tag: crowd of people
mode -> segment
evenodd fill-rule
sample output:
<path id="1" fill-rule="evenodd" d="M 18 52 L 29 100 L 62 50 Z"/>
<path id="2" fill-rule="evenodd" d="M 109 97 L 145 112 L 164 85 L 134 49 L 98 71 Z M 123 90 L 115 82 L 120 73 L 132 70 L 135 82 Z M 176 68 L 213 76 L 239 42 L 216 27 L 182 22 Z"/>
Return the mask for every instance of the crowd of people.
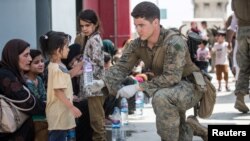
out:
<path id="1" fill-rule="evenodd" d="M 249 78 L 249 25 L 249 20 L 244 20 L 238 12 L 239 6 L 233 6 L 235 12 L 227 23 L 224 28 L 219 29 L 209 28 L 206 21 L 201 22 L 202 29 L 198 29 L 197 22 L 191 22 L 191 27 L 186 36 L 188 37 L 190 33 L 198 36 L 195 44 L 191 44 L 181 35 L 181 31 L 170 29 L 166 29 L 160 25 L 160 9 L 154 4 L 150 2 L 141 2 L 135 6 L 131 13 L 138 36 L 135 40 L 128 39 L 124 43 L 123 48 L 116 48 L 111 40 L 101 38 L 100 23 L 98 15 L 93 10 L 87 9 L 80 12 L 78 18 L 81 31 L 74 40 L 74 44 L 70 45 L 71 36 L 66 33 L 58 31 L 49 31 L 40 37 L 40 49 L 30 49 L 30 44 L 22 39 L 12 39 L 6 43 L 3 49 L 0 65 L 0 93 L 9 98 L 16 100 L 24 100 L 29 93 L 22 87 L 27 87 L 34 96 L 24 103 L 16 105 L 23 108 L 27 108 L 35 104 L 34 109 L 24 112 L 30 116 L 15 133 L 0 133 L 0 141 L 18 141 L 22 140 L 29 141 L 65 141 L 70 130 L 76 130 L 76 141 L 107 141 L 105 125 L 111 120 L 109 115 L 113 112 L 113 108 L 120 105 L 116 98 L 126 97 L 129 101 L 129 113 L 133 115 L 135 93 L 142 90 L 147 98 L 152 98 L 152 104 L 156 117 L 157 132 L 163 141 L 191 141 L 194 135 L 200 135 L 203 140 L 207 140 L 208 133 L 206 128 L 199 124 L 198 119 L 189 119 L 185 116 L 187 110 L 196 106 L 204 95 L 204 88 L 197 88 L 200 84 L 189 78 L 198 79 L 205 83 L 203 73 L 215 73 L 219 84 L 217 91 L 222 91 L 221 79 L 225 79 L 225 91 L 231 91 L 228 82 L 228 71 L 232 70 L 236 77 L 236 97 L 235 108 L 246 114 L 249 110 L 244 101 L 244 96 L 248 94 Z M 93 76 L 93 82 L 90 86 L 85 78 L 86 66 L 90 63 Z M 195 48 L 195 52 L 190 51 L 190 47 Z M 211 65 L 211 71 L 207 70 Z M 193 72 L 201 74 L 197 76 Z M 192 120 L 194 122 L 186 122 Z"/>

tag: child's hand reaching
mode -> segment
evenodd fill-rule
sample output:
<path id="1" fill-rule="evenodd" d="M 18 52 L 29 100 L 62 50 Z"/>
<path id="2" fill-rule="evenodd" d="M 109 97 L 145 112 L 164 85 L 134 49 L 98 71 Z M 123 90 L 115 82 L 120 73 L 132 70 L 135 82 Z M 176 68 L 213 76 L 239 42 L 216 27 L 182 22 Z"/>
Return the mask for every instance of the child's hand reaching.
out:
<path id="1" fill-rule="evenodd" d="M 74 106 L 70 109 L 73 114 L 75 118 L 79 118 L 82 114 L 80 110 Z"/>
<path id="2" fill-rule="evenodd" d="M 83 66 L 83 62 L 81 62 L 83 61 L 79 62 L 73 66 L 73 67 L 70 71 L 70 73 L 71 77 L 74 77 L 82 74 L 83 72 L 83 68 L 82 70 Z"/>

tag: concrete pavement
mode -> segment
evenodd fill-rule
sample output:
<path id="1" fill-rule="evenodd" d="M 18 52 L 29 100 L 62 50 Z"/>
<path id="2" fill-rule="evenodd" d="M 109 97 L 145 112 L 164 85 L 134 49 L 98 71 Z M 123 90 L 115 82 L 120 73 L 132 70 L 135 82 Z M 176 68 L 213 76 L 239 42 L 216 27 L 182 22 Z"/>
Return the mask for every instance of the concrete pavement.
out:
<path id="1" fill-rule="evenodd" d="M 153 111 L 152 106 L 151 104 L 146 104 L 144 110 L 144 115 L 142 118 L 138 118 L 133 115 L 129 115 L 129 125 L 125 126 L 123 126 L 120 130 L 116 131 L 114 130 L 112 131 L 112 128 L 108 128 L 108 141 L 160 141 L 161 139 L 160 138 L 157 134 L 155 120 L 155 115 Z M 202 125 L 206 126 L 210 124 L 244 124 L 242 125 L 250 124 L 250 113 L 244 114 L 241 113 L 234 109 L 235 96 L 233 93 L 234 88 L 235 90 L 235 83 L 232 74 L 230 74 L 229 80 L 229 84 L 230 88 L 232 91 L 230 92 L 226 92 L 224 83 L 222 80 L 222 91 L 217 93 L 216 105 L 215 105 L 213 113 L 211 117 L 207 119 L 202 119 L 198 118 Z M 215 73 L 211 73 L 211 75 L 213 76 L 212 83 L 216 86 L 214 87 L 218 88 L 218 84 L 216 78 Z M 250 101 L 249 96 L 246 96 L 245 99 L 247 106 L 250 107 Z M 193 109 L 191 109 L 187 111 L 187 116 L 192 115 L 193 113 Z M 201 141 L 203 140 L 199 137 L 195 137 L 194 136 L 193 141 Z M 113 132 L 113 140 L 112 138 L 112 134 Z"/>

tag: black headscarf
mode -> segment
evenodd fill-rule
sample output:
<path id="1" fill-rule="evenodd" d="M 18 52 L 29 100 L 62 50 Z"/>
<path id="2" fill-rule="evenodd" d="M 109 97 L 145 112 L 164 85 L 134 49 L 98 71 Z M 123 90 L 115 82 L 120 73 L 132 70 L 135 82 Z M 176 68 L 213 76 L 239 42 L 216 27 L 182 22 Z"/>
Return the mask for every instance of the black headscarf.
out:
<path id="1" fill-rule="evenodd" d="M 30 46 L 31 45 L 27 42 L 23 40 L 19 39 L 13 39 L 9 41 L 5 44 L 5 45 L 2 52 L 2 58 L 0 63 L 0 67 L 3 67 L 9 70 L 14 73 L 19 80 L 20 82 L 25 83 L 21 74 L 21 71 L 19 65 L 19 56 L 24 50 Z"/>
<path id="2" fill-rule="evenodd" d="M 68 69 L 72 69 L 69 67 L 69 63 L 76 57 L 80 54 L 82 54 L 80 52 L 81 46 L 78 44 L 73 44 L 69 46 L 69 52 L 67 58 L 68 59 L 62 59 L 63 64 L 67 66 Z"/>

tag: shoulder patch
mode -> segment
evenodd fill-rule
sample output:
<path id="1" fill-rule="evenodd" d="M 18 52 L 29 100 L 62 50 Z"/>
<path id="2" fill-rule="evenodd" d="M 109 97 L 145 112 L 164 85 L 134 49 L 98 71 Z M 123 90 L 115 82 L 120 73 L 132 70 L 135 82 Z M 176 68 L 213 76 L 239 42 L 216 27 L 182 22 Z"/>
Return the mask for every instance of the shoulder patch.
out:
<path id="1" fill-rule="evenodd" d="M 177 49 L 175 50 L 180 50 L 182 48 L 180 44 L 176 44 L 173 46 Z"/>
<path id="2" fill-rule="evenodd" d="M 182 50 L 183 49 L 185 45 L 182 38 L 179 36 L 174 36 L 174 37 L 170 39 L 169 44 L 172 46 L 178 51 L 178 50 Z"/>

